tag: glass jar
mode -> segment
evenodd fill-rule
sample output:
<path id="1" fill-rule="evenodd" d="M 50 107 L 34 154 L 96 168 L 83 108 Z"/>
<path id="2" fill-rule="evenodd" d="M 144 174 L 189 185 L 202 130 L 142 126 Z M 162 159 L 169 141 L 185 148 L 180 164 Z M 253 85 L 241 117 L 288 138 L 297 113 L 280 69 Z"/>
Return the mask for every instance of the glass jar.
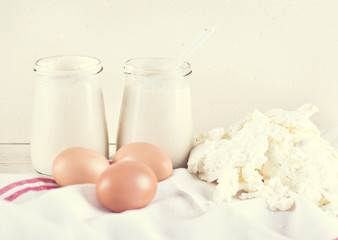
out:
<path id="1" fill-rule="evenodd" d="M 126 78 L 121 109 L 117 139 L 117 150 L 124 145 L 133 142 L 146 142 L 154 144 L 168 154 L 172 161 L 174 168 L 186 167 L 193 140 L 193 128 L 190 89 L 188 78 L 191 74 L 191 68 L 189 63 L 185 62 L 178 68 L 173 70 L 169 68 L 174 64 L 174 60 L 159 58 L 140 58 L 127 61 L 124 68 Z"/>
<path id="2" fill-rule="evenodd" d="M 108 157 L 108 137 L 106 125 L 104 103 L 101 85 L 97 75 L 103 70 L 101 61 L 95 58 L 82 56 L 55 56 L 41 59 L 36 62 L 34 70 L 37 74 L 32 124 L 31 141 L 31 155 L 33 167 L 37 172 L 49 175 L 52 175 L 52 165 L 54 160 L 59 153 L 68 148 L 75 147 L 83 147 L 95 150 Z"/>

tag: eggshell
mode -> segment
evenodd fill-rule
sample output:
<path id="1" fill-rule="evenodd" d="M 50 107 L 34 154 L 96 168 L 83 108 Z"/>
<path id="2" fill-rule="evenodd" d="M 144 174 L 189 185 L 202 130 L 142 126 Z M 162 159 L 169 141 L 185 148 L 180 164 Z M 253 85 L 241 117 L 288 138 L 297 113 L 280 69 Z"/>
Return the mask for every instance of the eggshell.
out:
<path id="1" fill-rule="evenodd" d="M 171 161 L 169 157 L 166 153 L 156 146 L 152 144 L 144 142 L 133 142 L 135 143 L 130 143 L 123 146 L 117 151 L 113 158 L 113 163 L 125 160 L 134 160 L 142 162 L 149 166 L 155 173 L 159 182 L 171 176 L 173 170 L 173 166 Z"/>
<path id="2" fill-rule="evenodd" d="M 69 185 L 87 183 L 96 183 L 99 176 L 109 165 L 108 160 L 101 154 L 93 150 L 85 148 L 79 147 L 71 148 L 64 151 L 57 156 L 53 163 L 52 169 L 52 173 L 55 181 L 61 186 L 65 186 Z"/>
<path id="3" fill-rule="evenodd" d="M 122 161 L 109 166 L 100 176 L 96 185 L 96 194 L 99 201 L 105 207 L 114 212 L 121 212 L 133 209 L 138 209 L 144 207 L 150 203 L 154 197 L 157 189 L 157 179 L 155 174 L 148 166 L 143 163 L 135 161 Z"/>

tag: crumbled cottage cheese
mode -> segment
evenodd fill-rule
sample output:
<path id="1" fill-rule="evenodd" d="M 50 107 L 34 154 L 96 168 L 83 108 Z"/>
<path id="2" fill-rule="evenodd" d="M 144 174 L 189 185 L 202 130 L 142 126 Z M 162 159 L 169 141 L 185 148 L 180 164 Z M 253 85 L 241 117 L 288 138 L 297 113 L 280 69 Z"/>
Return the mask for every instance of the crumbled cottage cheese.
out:
<path id="1" fill-rule="evenodd" d="M 304 196 L 333 215 L 338 215 L 338 152 L 330 146 L 329 142 L 321 138 L 319 130 L 309 118 L 313 113 L 319 110 L 308 103 L 295 111 L 286 111 L 278 109 L 271 110 L 264 114 L 256 110 L 249 114 L 245 119 L 226 128 L 214 128 L 206 134 L 200 135 L 196 140 L 195 146 L 191 152 L 188 164 L 188 171 L 198 175 L 199 178 L 208 182 L 216 182 L 217 186 L 213 196 L 214 202 L 230 201 L 237 193 L 240 199 L 245 199 L 259 197 L 265 198 L 268 206 L 273 210 L 288 210 L 295 204 L 293 196 L 297 193 Z"/>

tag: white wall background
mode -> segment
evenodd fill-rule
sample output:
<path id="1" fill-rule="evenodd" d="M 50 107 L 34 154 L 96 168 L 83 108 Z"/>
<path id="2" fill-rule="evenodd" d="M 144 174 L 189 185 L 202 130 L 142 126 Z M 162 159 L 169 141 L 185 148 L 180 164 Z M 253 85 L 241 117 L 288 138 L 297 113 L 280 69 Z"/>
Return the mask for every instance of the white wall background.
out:
<path id="1" fill-rule="evenodd" d="M 53 55 L 68 54 L 77 54 L 94 56 L 103 60 L 104 70 L 101 75 L 103 84 L 110 138 L 110 142 L 114 143 L 124 81 L 123 68 L 124 62 L 130 58 L 148 56 L 176 58 L 207 25 L 215 26 L 216 30 L 210 39 L 188 60 L 192 64 L 193 74 L 191 81 L 193 96 L 193 107 L 196 133 L 218 126 L 225 126 L 242 117 L 255 108 L 265 111 L 272 108 L 294 109 L 305 103 L 311 102 L 320 108 L 320 112 L 312 118 L 320 128 L 326 129 L 338 126 L 338 97 L 336 93 L 338 89 L 338 1 L 333 0 L 163 0 L 14 0 L 0 0 L 0 143 L 30 143 L 31 112 L 33 104 L 34 77 L 33 66 L 37 59 Z"/>

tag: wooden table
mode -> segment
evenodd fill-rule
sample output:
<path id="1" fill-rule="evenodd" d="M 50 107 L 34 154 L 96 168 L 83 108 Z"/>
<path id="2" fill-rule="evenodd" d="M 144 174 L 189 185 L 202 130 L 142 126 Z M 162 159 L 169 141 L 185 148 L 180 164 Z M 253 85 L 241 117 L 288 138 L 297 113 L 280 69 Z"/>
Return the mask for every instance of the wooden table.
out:
<path id="1" fill-rule="evenodd" d="M 30 152 L 30 143 L 22 143 L 8 144 L 0 143 L 0 173 L 19 173 L 17 174 L 24 173 L 36 173 L 32 166 Z M 115 144 L 110 144 L 109 147 L 110 157 L 115 151 Z"/>
<path id="2" fill-rule="evenodd" d="M 0 143 L 0 174 L 3 173 L 36 173 L 32 166 L 30 154 L 30 143 L 16 143 L 10 144 L 4 143 Z M 338 126 L 337 128 L 328 130 L 322 130 L 322 136 L 326 139 L 333 143 L 333 147 L 338 148 Z M 109 144 L 110 159 L 115 152 L 116 144 L 114 143 Z"/>

